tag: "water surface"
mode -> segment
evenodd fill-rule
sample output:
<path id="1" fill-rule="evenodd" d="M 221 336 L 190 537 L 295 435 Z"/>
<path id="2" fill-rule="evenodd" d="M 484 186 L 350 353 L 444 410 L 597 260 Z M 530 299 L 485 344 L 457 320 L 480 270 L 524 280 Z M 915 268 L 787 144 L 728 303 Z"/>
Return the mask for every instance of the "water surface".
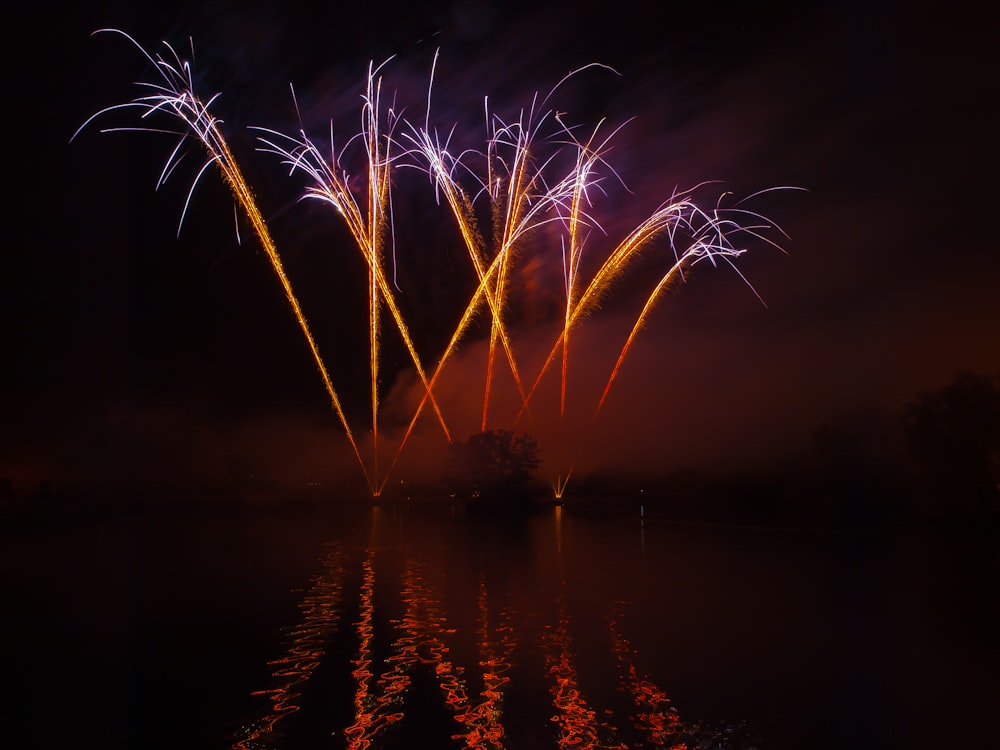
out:
<path id="1" fill-rule="evenodd" d="M 449 506 L 371 508 L 361 502 L 337 509 L 186 505 L 17 534 L 2 539 L 5 674 L 17 698 L 5 706 L 5 725 L 29 747 L 176 748 L 457 748 L 666 747 L 797 748 L 974 747 L 992 735 L 997 702 L 997 531 L 956 528 L 827 531 L 678 524 L 642 516 L 625 502 L 582 514 L 569 505 L 514 522 L 470 518 Z"/>

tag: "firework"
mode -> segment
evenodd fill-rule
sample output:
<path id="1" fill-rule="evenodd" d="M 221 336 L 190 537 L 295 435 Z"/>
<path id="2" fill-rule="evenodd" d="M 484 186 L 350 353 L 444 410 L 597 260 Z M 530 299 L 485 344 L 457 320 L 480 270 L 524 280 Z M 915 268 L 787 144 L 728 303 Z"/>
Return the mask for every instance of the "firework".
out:
<path id="1" fill-rule="evenodd" d="M 331 124 L 329 156 L 323 154 L 301 125 L 293 135 L 258 126 L 259 150 L 277 156 L 293 174 L 304 174 L 309 182 L 302 196 L 331 206 L 344 222 L 367 267 L 369 373 L 372 455 L 366 463 L 253 194 L 210 109 L 218 95 L 202 99 L 195 91 L 191 64 L 164 42 L 165 54 L 152 56 L 126 33 L 108 29 L 127 38 L 153 65 L 158 79 L 138 84 L 144 93 L 129 102 L 102 109 L 80 127 L 118 110 L 138 109 L 141 125 L 106 129 L 173 133 L 179 140 L 165 162 L 158 185 L 176 170 L 189 144 L 198 144 L 205 158 L 192 183 L 181 216 L 182 224 L 195 187 L 207 170 L 217 169 L 252 226 L 281 285 L 319 371 L 333 407 L 374 496 L 381 493 L 425 406 L 430 403 L 446 440 L 452 437 L 434 392 L 441 375 L 474 320 L 486 311 L 490 321 L 480 426 L 487 430 L 497 360 L 503 355 L 521 399 L 514 422 L 531 413 L 531 400 L 558 358 L 559 457 L 554 492 L 561 497 L 575 464 L 565 437 L 572 340 L 581 323 L 596 310 L 614 283 L 652 247 L 667 248 L 667 262 L 660 270 L 614 360 L 591 414 L 596 420 L 638 334 L 665 291 L 691 267 L 704 261 L 733 268 L 751 240 L 777 245 L 769 236 L 781 228 L 740 202 L 725 205 L 726 194 L 707 209 L 694 199 L 697 189 L 673 193 L 620 240 L 599 248 L 608 237 L 598 218 L 597 196 L 604 191 L 603 180 L 621 180 L 610 163 L 608 151 L 623 125 L 609 131 L 602 121 L 581 138 L 581 130 L 551 105 L 564 81 L 595 65 L 574 70 L 510 121 L 493 112 L 484 97 L 487 134 L 482 150 L 451 150 L 457 124 L 443 131 L 431 125 L 432 66 L 425 119 L 416 125 L 382 102 L 383 66 L 369 65 L 362 100 L 360 131 L 338 151 Z M 426 174 L 437 198 L 455 221 L 475 276 L 475 286 L 431 372 L 427 372 L 388 279 L 386 256 L 397 254 L 392 194 L 396 169 L 413 166 Z M 532 252 L 552 252 L 553 241 L 562 260 L 561 319 L 546 357 L 531 378 L 524 378 L 507 320 L 517 269 Z M 401 338 L 424 390 L 387 470 L 379 460 L 383 316 L 387 313 Z M 360 144 L 363 179 L 352 182 L 343 154 L 355 144 Z M 168 131 L 144 124 L 163 113 L 181 127 Z M 481 233 L 478 217 L 488 213 L 491 236 Z"/>
<path id="2" fill-rule="evenodd" d="M 195 92 L 192 65 L 164 41 L 167 56 L 158 54 L 154 57 L 129 35 L 116 29 L 104 29 L 94 33 L 113 33 L 123 35 L 151 62 L 160 77 L 158 81 L 142 82 L 138 84 L 147 93 L 128 102 L 103 109 L 91 117 L 74 133 L 73 138 L 92 121 L 112 112 L 125 109 L 139 109 L 142 121 L 161 113 L 168 115 L 181 125 L 181 130 L 163 130 L 147 126 L 103 128 L 102 132 L 129 130 L 168 133 L 178 137 L 177 144 L 167 158 L 157 186 L 161 185 L 174 170 L 182 157 L 184 146 L 193 140 L 201 146 L 207 157 L 193 180 L 181 217 L 182 223 L 194 189 L 205 172 L 213 166 L 217 168 L 253 228 L 280 283 L 306 341 L 337 416 L 370 485 L 374 486 L 367 471 L 339 398 L 282 263 L 276 247 L 251 190 L 220 128 L 221 122 L 212 115 L 210 108 L 219 93 L 203 101 Z"/>
<path id="3" fill-rule="evenodd" d="M 621 127 L 602 137 L 600 123 L 585 140 L 576 137 L 576 128 L 565 123 L 564 115 L 546 106 L 560 85 L 586 68 L 579 69 L 560 81 L 544 98 L 537 95 L 518 119 L 508 124 L 486 110 L 490 131 L 479 173 L 470 165 L 469 151 L 454 157 L 448 149 L 449 141 L 430 129 L 428 117 L 423 128 L 412 127 L 406 136 L 457 223 L 480 282 L 465 312 L 470 316 L 482 296 L 489 305 L 492 320 L 482 422 L 485 431 L 497 340 L 502 343 L 523 403 L 515 422 L 527 413 L 538 386 L 560 352 L 559 383 L 560 434 L 564 433 L 571 333 L 593 311 L 612 285 L 644 252 L 658 242 L 669 245 L 672 262 L 647 297 L 619 353 L 594 410 L 595 420 L 634 340 L 663 291 L 689 267 L 706 260 L 716 265 L 724 262 L 739 273 L 733 261 L 747 250 L 738 240 L 751 237 L 775 244 L 765 233 L 781 229 L 761 215 L 742 207 L 742 202 L 726 209 L 720 202 L 706 211 L 693 198 L 697 189 L 673 194 L 606 254 L 588 280 L 582 272 L 584 251 L 592 235 L 607 236 L 596 217 L 592 198 L 604 177 L 619 179 L 606 156 Z M 526 394 L 502 317 L 518 244 L 529 234 L 550 222 L 562 227 L 563 308 L 561 329 Z M 472 201 L 455 176 L 467 174 L 478 195 L 486 197 L 496 230 L 492 256 L 486 250 L 490 243 L 476 230 Z M 571 463 L 561 468 L 554 487 L 560 497 L 573 469 Z M 570 164 L 562 173 L 557 165 Z M 739 274 L 756 296 L 757 291 Z M 752 224 L 740 222 L 750 216 Z M 466 322 L 464 316 L 456 337 Z"/>
<path id="4" fill-rule="evenodd" d="M 387 236 L 391 236 L 391 175 L 394 149 L 393 130 L 398 119 L 391 109 L 382 117 L 380 68 L 370 66 L 362 111 L 362 127 L 360 139 L 364 147 L 364 159 L 367 175 L 365 196 L 361 200 L 350 187 L 350 176 L 345 170 L 335 148 L 331 124 L 331 153 L 329 162 L 301 128 L 296 137 L 265 128 L 257 128 L 261 133 L 262 150 L 279 156 L 292 172 L 303 171 L 313 183 L 306 189 L 305 197 L 319 200 L 333 208 L 344 221 L 368 267 L 370 380 L 373 447 L 373 465 L 371 475 L 379 492 L 389 476 L 379 479 L 378 455 L 380 338 L 381 334 L 381 306 L 386 306 L 398 330 L 435 411 L 446 438 L 450 441 L 450 434 L 442 414 L 434 398 L 420 358 L 386 276 L 384 243 Z"/>

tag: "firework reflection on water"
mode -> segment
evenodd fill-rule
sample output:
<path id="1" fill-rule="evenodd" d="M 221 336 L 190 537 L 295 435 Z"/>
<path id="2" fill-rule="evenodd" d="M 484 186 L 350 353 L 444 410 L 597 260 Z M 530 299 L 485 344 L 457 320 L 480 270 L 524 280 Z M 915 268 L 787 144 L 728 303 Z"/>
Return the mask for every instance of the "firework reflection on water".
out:
<path id="1" fill-rule="evenodd" d="M 273 686 L 254 692 L 269 702 L 261 718 L 246 722 L 232 746 L 234 750 L 296 749 L 326 735 L 332 747 L 353 749 L 422 747 L 416 738 L 435 737 L 449 747 L 488 750 L 523 747 L 575 748 L 691 748 L 711 741 L 716 748 L 750 747 L 748 731 L 739 725 L 708 726 L 686 721 L 668 696 L 668 686 L 644 668 L 644 655 L 625 633 L 648 630 L 650 623 L 630 623 L 634 606 L 606 591 L 602 602 L 581 598 L 581 582 L 563 558 L 563 524 L 548 517 L 505 529 L 461 528 L 441 519 L 417 519 L 375 507 L 366 545 L 337 543 L 326 548 L 319 572 L 300 605 L 303 621 L 288 631 L 287 654 L 274 660 Z M 512 533 L 533 550 L 511 548 Z M 456 532 L 467 537 L 464 543 L 454 546 Z M 335 671 L 340 678 L 310 678 Z"/>

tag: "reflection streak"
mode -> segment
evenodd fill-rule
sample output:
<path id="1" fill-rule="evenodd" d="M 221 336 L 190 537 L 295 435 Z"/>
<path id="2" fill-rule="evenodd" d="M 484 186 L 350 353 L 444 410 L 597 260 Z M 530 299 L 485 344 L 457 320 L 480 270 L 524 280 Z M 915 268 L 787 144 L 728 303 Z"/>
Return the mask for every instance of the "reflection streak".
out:
<path id="1" fill-rule="evenodd" d="M 663 691 L 636 667 L 633 660 L 634 650 L 629 640 L 622 635 L 618 627 L 618 621 L 624 617 L 624 613 L 620 608 L 616 608 L 607 619 L 612 643 L 612 652 L 617 660 L 620 673 L 622 690 L 631 695 L 637 711 L 634 717 L 634 726 L 645 733 L 650 743 L 656 747 L 669 747 L 675 750 L 684 750 L 688 746 L 681 739 L 686 730 L 670 700 Z"/>
<path id="2" fill-rule="evenodd" d="M 572 640 L 569 629 L 570 621 L 567 600 L 567 582 L 563 556 L 562 533 L 562 508 L 556 507 L 556 550 L 561 590 L 556 600 L 558 621 L 555 627 L 547 626 L 545 662 L 547 675 L 551 681 L 550 691 L 556 712 L 551 721 L 559 725 L 558 744 L 559 748 L 626 748 L 627 744 L 599 744 L 599 736 L 613 736 L 615 728 L 598 719 L 595 711 L 589 705 L 580 688 L 577 671 L 572 652 Z"/>
<path id="3" fill-rule="evenodd" d="M 290 643 L 287 653 L 280 658 L 267 663 L 278 668 L 271 675 L 279 681 L 274 688 L 254 692 L 253 695 L 268 695 L 273 709 L 261 719 L 244 728 L 244 737 L 233 744 L 234 750 L 257 750 L 273 744 L 276 727 L 281 720 L 300 709 L 297 702 L 302 696 L 301 690 L 321 661 L 331 634 L 336 630 L 342 597 L 343 561 L 339 548 L 330 547 L 323 556 L 323 572 L 317 575 L 299 607 L 304 616 L 302 622 L 289 633 Z"/>
<path id="4" fill-rule="evenodd" d="M 490 629 L 489 600 L 485 571 L 480 570 L 477 602 L 479 617 L 479 625 L 477 633 L 480 656 L 479 666 L 483 669 L 483 689 L 480 694 L 482 700 L 455 716 L 456 720 L 468 727 L 467 733 L 453 735 L 453 739 L 464 738 L 468 748 L 487 750 L 499 750 L 503 748 L 504 728 L 501 722 L 504 687 L 509 681 L 510 658 L 517 642 L 508 610 L 501 610 L 501 620 L 493 633 Z"/>
<path id="5" fill-rule="evenodd" d="M 384 675 L 378 680 L 379 693 L 372 696 L 371 681 L 374 675 L 371 670 L 374 633 L 374 596 L 375 588 L 374 549 L 371 549 L 363 564 L 363 577 L 361 589 L 360 616 L 356 626 L 360 642 L 357 657 L 351 662 L 356 666 L 352 673 L 357 685 L 354 699 L 355 713 L 355 722 L 344 730 L 349 750 L 362 750 L 370 746 L 374 737 L 404 717 L 401 711 L 389 711 L 390 706 L 397 704 L 401 695 L 409 684 L 409 678 L 405 673 Z"/>
<path id="6" fill-rule="evenodd" d="M 545 626 L 548 632 L 546 639 L 546 670 L 551 681 L 550 691 L 556 711 L 552 721 L 560 726 L 557 741 L 559 748 L 628 748 L 627 744 L 613 739 L 616 728 L 597 717 L 597 713 L 589 704 L 580 688 L 577 670 L 572 650 L 572 640 L 569 630 L 569 617 L 564 594 L 557 599 L 559 618 L 556 627 Z"/>

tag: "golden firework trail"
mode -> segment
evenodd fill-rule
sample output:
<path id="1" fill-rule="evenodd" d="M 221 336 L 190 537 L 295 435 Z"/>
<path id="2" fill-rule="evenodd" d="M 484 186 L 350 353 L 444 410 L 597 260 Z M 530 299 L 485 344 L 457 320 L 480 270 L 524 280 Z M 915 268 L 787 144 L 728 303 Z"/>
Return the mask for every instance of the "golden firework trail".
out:
<path id="1" fill-rule="evenodd" d="M 573 185 L 565 180 L 549 188 L 545 173 L 559 151 L 541 133 L 551 119 L 559 120 L 559 115 L 547 107 L 548 101 L 565 81 L 587 68 L 606 66 L 590 65 L 571 72 L 556 84 L 543 99 L 535 95 L 529 108 L 521 111 L 517 120 L 509 123 L 490 112 L 488 98 L 484 102 L 488 134 L 484 152 L 463 151 L 454 155 L 450 148 L 454 127 L 444 136 L 430 125 L 431 95 L 428 89 L 427 114 L 422 128 L 412 126 L 405 136 L 422 169 L 429 175 L 439 201 L 443 198 L 455 220 L 480 283 L 462 317 L 453 342 L 458 341 L 483 297 L 490 310 L 491 325 L 481 426 L 484 431 L 488 423 L 490 396 L 498 344 L 503 350 L 522 401 L 522 409 L 527 409 L 527 398 L 504 318 L 504 310 L 518 245 L 525 237 L 546 224 L 563 220 L 557 209 L 570 198 Z M 492 242 L 487 241 L 478 227 L 474 205 L 476 197 L 487 195 L 493 226 Z M 471 197 L 461 184 L 462 177 L 470 178 L 476 193 Z M 479 173 L 469 162 L 471 158 L 479 158 L 485 168 Z M 441 366 L 452 351 L 450 345 L 441 361 Z"/>
<path id="2" fill-rule="evenodd" d="M 543 377 L 561 349 L 560 386 L 560 443 L 563 437 L 569 367 L 569 344 L 574 328 L 596 309 L 612 284 L 658 239 L 665 238 L 670 250 L 671 263 L 647 297 L 628 335 L 597 403 L 593 416 L 595 421 L 626 356 L 654 306 L 671 282 L 683 277 L 685 269 L 706 260 L 716 266 L 721 262 L 731 266 L 759 300 L 759 295 L 732 262 L 747 249 L 733 240 L 738 237 L 752 237 L 781 248 L 764 234 L 781 228 L 759 214 L 739 207 L 743 201 L 728 209 L 721 206 L 721 201 L 709 212 L 692 199 L 699 186 L 683 193 L 673 195 L 637 226 L 605 257 L 587 282 L 580 276 L 583 253 L 591 229 L 603 230 L 590 212 L 591 205 L 590 192 L 598 183 L 599 166 L 608 165 L 605 157 L 615 132 L 598 142 L 596 129 L 586 141 L 577 140 L 569 127 L 564 126 L 565 133 L 576 149 L 576 159 L 568 174 L 552 188 L 552 195 L 563 212 L 563 276 L 565 295 L 562 329 L 539 370 L 515 422 L 521 418 Z M 573 470 L 572 461 L 565 470 L 560 467 L 555 487 L 557 497 L 561 497 Z M 760 223 L 743 224 L 738 219 L 748 216 Z"/>
<path id="3" fill-rule="evenodd" d="M 737 206 L 729 209 L 717 207 L 710 213 L 697 208 L 689 202 L 689 211 L 683 223 L 685 229 L 690 232 L 689 245 L 682 255 L 675 257 L 675 261 L 657 283 L 648 296 L 622 348 L 596 407 L 594 415 L 595 420 L 603 405 L 628 351 L 654 305 L 667 287 L 683 274 L 685 268 L 707 260 L 714 266 L 721 262 L 731 267 L 744 282 L 762 304 L 767 304 L 732 261 L 746 252 L 746 248 L 735 245 L 732 238 L 739 235 L 749 235 L 781 249 L 779 245 L 761 233 L 772 229 L 784 233 L 777 225 L 754 212 L 750 212 Z M 762 223 L 755 225 L 742 224 L 730 217 L 734 214 L 750 215 L 759 218 Z M 671 246 L 676 252 L 675 235 L 671 233 Z M 761 194 L 757 193 L 741 202 Z M 787 187 L 770 189 L 793 189 Z"/>
<path id="4" fill-rule="evenodd" d="M 332 206 L 342 218 L 367 264 L 369 301 L 369 341 L 371 388 L 371 404 L 374 463 L 372 473 L 378 495 L 388 478 L 388 473 L 379 480 L 378 457 L 379 374 L 381 335 L 380 313 L 382 304 L 386 306 L 399 332 L 425 390 L 424 401 L 430 400 L 446 438 L 451 439 L 444 417 L 434 397 L 426 374 L 404 318 L 388 281 L 384 264 L 385 237 L 391 234 L 391 175 L 393 160 L 393 130 L 399 119 L 391 107 L 386 114 L 386 128 L 382 129 L 380 68 L 369 66 L 362 116 L 362 129 L 358 137 L 364 145 L 367 174 L 367 190 L 363 199 L 359 199 L 350 187 L 350 175 L 342 165 L 341 156 L 334 149 L 331 125 L 331 154 L 328 161 L 301 128 L 298 136 L 291 136 L 266 128 L 255 128 L 261 132 L 262 150 L 279 156 L 292 172 L 303 171 L 313 183 L 306 189 L 304 197 L 319 200 Z"/>
<path id="5" fill-rule="evenodd" d="M 200 143 L 208 157 L 192 182 L 180 220 L 182 224 L 195 187 L 204 173 L 214 165 L 219 171 L 253 228 L 280 283 L 306 341 L 337 415 L 370 486 L 374 488 L 373 478 L 369 475 L 333 384 L 282 263 L 276 247 L 250 188 L 220 128 L 221 122 L 209 110 L 219 93 L 203 101 L 195 92 L 191 62 L 182 58 L 169 43 L 163 42 L 169 56 L 158 54 L 154 57 L 131 36 L 117 29 L 102 29 L 95 33 L 115 33 L 125 37 L 152 63 L 162 80 L 158 82 L 140 81 L 137 85 L 151 93 L 136 98 L 129 102 L 105 108 L 93 115 L 74 133 L 73 138 L 95 119 L 114 111 L 137 108 L 142 112 L 141 119 L 164 113 L 180 121 L 184 128 L 178 131 L 141 127 L 105 128 L 102 132 L 133 130 L 170 133 L 179 136 L 178 142 L 166 161 L 157 186 L 162 185 L 182 159 L 182 147 L 192 138 Z"/>

